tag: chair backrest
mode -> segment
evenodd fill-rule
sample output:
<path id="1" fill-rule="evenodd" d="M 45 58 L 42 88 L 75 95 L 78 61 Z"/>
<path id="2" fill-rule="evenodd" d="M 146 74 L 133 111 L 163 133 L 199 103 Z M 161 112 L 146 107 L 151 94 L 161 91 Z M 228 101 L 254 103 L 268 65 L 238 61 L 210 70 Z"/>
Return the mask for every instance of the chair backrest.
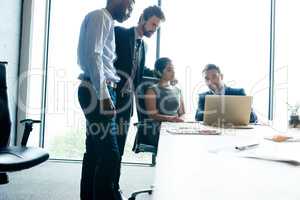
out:
<path id="1" fill-rule="evenodd" d="M 145 102 L 145 94 L 148 88 L 154 84 L 158 82 L 158 79 L 153 77 L 143 77 L 143 79 L 142 83 L 137 89 L 137 113 L 138 117 L 137 130 L 133 151 L 137 153 L 140 152 L 149 152 L 156 153 L 159 136 L 159 133 L 160 123 L 153 121 L 147 114 L 147 112 Z"/>
<path id="2" fill-rule="evenodd" d="M 7 90 L 6 77 L 6 68 L 7 62 L 0 62 L 0 131 L 1 129 L 0 136 L 0 147 L 4 147 L 8 145 L 9 141 L 11 127 L 11 123 L 10 118 L 8 104 Z"/>
<path id="3" fill-rule="evenodd" d="M 137 110 L 138 120 L 139 122 L 143 122 L 145 120 L 151 119 L 150 118 L 147 114 L 145 102 L 145 95 L 148 88 L 153 85 L 159 81 L 159 79 L 153 77 L 143 76 L 142 82 L 143 83 L 139 85 L 136 90 L 137 98 L 136 97 L 137 103 L 136 101 L 137 106 Z"/>
<path id="4" fill-rule="evenodd" d="M 7 88 L 6 81 L 6 68 L 7 62 L 1 62 L 0 60 L 0 88 L 3 89 L 1 88 L 5 89 Z"/>
<path id="5" fill-rule="evenodd" d="M 49 158 L 49 154 L 42 149 L 33 147 L 26 147 L 27 140 L 32 129 L 32 124 L 40 122 L 39 120 L 34 120 L 28 119 L 20 121 L 25 123 L 25 127 L 23 136 L 22 141 L 22 147 L 16 146 L 8 146 L 10 134 L 11 124 L 9 113 L 7 93 L 6 76 L 6 70 L 5 65 L 6 67 L 7 62 L 0 62 L 0 173 L 10 172 L 17 171 L 29 168 L 37 165 L 45 161 Z M 8 181 L 6 180 L 1 183 L 8 183 Z"/>

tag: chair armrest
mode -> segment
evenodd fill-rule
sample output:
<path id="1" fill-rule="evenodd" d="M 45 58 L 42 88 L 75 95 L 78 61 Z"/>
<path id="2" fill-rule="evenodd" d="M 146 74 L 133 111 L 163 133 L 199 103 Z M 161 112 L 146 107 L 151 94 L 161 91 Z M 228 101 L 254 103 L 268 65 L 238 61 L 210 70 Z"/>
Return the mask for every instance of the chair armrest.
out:
<path id="1" fill-rule="evenodd" d="M 25 125 L 25 126 L 22 139 L 21 145 L 24 147 L 27 145 L 27 142 L 34 123 L 38 123 L 42 122 L 40 120 L 24 119 L 25 120 L 21 120 L 20 123 L 24 123 Z"/>

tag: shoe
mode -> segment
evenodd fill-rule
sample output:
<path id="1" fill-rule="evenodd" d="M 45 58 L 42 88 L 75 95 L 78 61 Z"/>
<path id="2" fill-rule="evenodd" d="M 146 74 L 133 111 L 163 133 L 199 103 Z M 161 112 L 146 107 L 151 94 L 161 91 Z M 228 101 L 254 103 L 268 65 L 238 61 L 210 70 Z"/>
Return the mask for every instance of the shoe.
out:
<path id="1" fill-rule="evenodd" d="M 7 184 L 9 182 L 8 175 L 5 173 L 0 173 L 0 185 L 5 184 Z"/>
<path id="2" fill-rule="evenodd" d="M 126 198 L 125 196 L 121 190 L 118 190 L 117 193 L 117 199 L 120 200 L 128 200 L 127 196 Z"/>

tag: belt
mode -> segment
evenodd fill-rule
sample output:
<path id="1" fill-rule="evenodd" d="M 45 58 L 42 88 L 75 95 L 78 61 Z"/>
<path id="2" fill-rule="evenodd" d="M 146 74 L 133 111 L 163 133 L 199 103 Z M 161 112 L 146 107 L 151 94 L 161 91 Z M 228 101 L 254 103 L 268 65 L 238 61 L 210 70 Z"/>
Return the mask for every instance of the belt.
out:
<path id="1" fill-rule="evenodd" d="M 106 85 L 110 87 L 115 89 L 116 87 L 117 89 L 117 83 L 114 82 L 110 80 L 105 80 Z M 88 77 L 81 77 L 79 78 L 83 81 L 86 81 L 91 82 L 90 78 Z"/>

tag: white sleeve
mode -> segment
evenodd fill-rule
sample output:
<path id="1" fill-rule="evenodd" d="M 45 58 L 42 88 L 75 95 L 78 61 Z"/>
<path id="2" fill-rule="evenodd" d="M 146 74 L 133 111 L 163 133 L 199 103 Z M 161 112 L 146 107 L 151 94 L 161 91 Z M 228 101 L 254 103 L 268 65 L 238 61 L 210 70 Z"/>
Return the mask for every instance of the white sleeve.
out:
<path id="1" fill-rule="evenodd" d="M 87 68 L 89 73 L 92 84 L 96 92 L 97 96 L 99 100 L 110 98 L 109 92 L 106 85 L 106 79 L 104 75 L 103 64 L 103 50 L 105 42 L 109 33 L 109 23 L 105 19 L 103 15 L 95 15 L 87 24 L 86 31 L 87 29 L 87 43 L 88 41 L 87 48 L 87 58 L 89 65 Z"/>

